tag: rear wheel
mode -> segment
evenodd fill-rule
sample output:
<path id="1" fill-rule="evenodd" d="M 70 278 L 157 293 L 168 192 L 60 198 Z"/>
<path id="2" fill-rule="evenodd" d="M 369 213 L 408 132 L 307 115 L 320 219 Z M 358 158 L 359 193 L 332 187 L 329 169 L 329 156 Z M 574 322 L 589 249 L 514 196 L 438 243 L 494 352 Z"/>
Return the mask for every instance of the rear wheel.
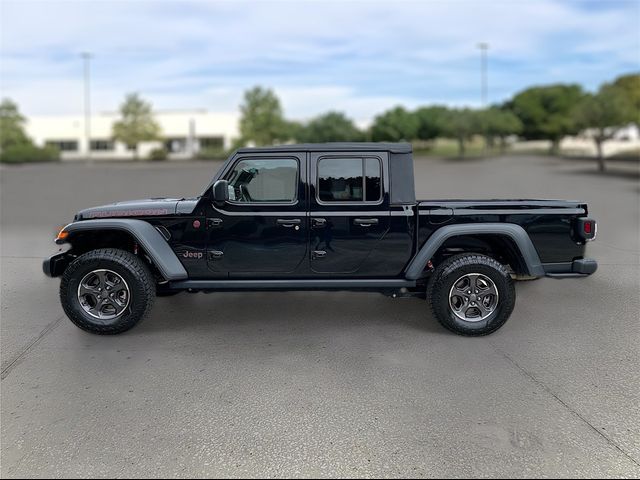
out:
<path id="1" fill-rule="evenodd" d="M 507 321 L 513 310 L 516 297 L 514 283 L 507 269 L 493 258 L 477 254 L 462 254 L 450 258 L 437 267 L 428 284 L 427 293 L 434 316 L 446 328 L 460 335 L 473 336 L 487 335 L 497 330 Z"/>
<path id="2" fill-rule="evenodd" d="M 72 262 L 63 274 L 60 287 L 60 296 L 63 309 L 71 321 L 81 329 L 97 334 L 118 334 L 130 329 L 146 316 L 153 303 L 155 291 L 155 281 L 147 265 L 138 257 L 126 251 L 108 248 L 95 250 L 82 255 Z"/>

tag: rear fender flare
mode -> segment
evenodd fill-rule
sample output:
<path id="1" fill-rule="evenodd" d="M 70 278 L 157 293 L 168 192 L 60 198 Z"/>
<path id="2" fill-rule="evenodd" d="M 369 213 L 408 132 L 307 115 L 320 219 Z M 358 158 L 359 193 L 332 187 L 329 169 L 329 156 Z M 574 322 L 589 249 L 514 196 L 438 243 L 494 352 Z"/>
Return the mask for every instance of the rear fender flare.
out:
<path id="1" fill-rule="evenodd" d="M 148 222 L 136 219 L 96 219 L 73 222 L 62 229 L 68 233 L 67 241 L 72 241 L 74 233 L 103 230 L 116 230 L 125 232 L 131 235 L 140 245 L 164 278 L 169 281 L 182 280 L 189 278 L 187 272 L 163 236 Z"/>
<path id="2" fill-rule="evenodd" d="M 527 268 L 529 275 L 538 277 L 546 275 L 537 252 L 527 232 L 520 225 L 508 223 L 480 223 L 472 224 L 450 225 L 441 227 L 432 234 L 408 266 L 405 273 L 406 280 L 415 280 L 420 277 L 427 263 L 436 253 L 445 241 L 453 237 L 464 235 L 492 235 L 509 237 L 514 242 Z"/>

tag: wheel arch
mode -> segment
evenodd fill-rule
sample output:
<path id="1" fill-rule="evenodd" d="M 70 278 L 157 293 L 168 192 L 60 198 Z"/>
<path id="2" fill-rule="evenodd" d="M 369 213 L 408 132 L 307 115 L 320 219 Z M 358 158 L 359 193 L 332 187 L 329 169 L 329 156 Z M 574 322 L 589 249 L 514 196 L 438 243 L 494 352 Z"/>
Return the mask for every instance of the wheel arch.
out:
<path id="1" fill-rule="evenodd" d="M 137 244 L 148 258 L 152 265 L 163 278 L 168 281 L 181 280 L 188 278 L 187 272 L 163 236 L 148 222 L 136 219 L 96 219 L 76 222 L 67 225 L 63 230 L 68 233 L 65 242 L 69 243 L 81 253 L 98 248 L 123 246 Z"/>
<path id="2" fill-rule="evenodd" d="M 437 257 L 446 248 L 459 244 L 484 246 L 488 252 L 502 251 L 503 255 L 517 272 L 533 276 L 544 276 L 544 270 L 537 252 L 527 232 L 519 225 L 507 223 L 481 223 L 479 224 L 471 224 L 449 225 L 441 227 L 432 234 L 409 264 L 405 272 L 405 278 L 412 280 L 418 279 L 422 274 L 427 263 Z M 466 251 L 477 251 L 472 248 Z"/>

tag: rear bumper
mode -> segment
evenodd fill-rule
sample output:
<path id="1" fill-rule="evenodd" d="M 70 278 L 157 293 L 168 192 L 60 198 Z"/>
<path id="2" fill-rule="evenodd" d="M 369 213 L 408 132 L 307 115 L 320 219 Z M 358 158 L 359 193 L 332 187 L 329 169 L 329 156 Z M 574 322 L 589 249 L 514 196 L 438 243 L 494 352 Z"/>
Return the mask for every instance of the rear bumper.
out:
<path id="1" fill-rule="evenodd" d="M 585 277 L 591 275 L 597 270 L 597 264 L 596 260 L 588 258 L 583 258 L 566 263 L 558 264 L 544 264 L 545 274 L 547 276 L 556 278 Z"/>
<path id="2" fill-rule="evenodd" d="M 46 276 L 51 277 L 57 277 L 61 275 L 64 271 L 72 259 L 71 255 L 67 252 L 61 252 L 46 258 L 43 262 L 43 271 Z"/>

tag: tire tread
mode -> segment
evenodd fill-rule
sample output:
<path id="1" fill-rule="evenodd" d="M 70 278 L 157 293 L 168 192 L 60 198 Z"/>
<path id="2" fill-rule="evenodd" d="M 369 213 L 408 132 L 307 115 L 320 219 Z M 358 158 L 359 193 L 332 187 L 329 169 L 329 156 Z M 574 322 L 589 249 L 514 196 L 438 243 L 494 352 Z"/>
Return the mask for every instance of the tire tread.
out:
<path id="1" fill-rule="evenodd" d="M 80 328 L 91 333 L 102 335 L 112 335 L 121 333 L 130 329 L 141 321 L 149 314 L 155 299 L 155 280 L 149 268 L 140 258 L 127 251 L 114 248 L 103 248 L 90 251 L 76 258 L 66 269 L 62 277 L 60 287 L 60 298 L 63 309 L 71 321 Z M 122 317 L 121 321 L 113 325 L 102 325 L 86 320 L 71 302 L 75 301 L 67 291 L 69 283 L 79 268 L 91 262 L 101 263 L 105 261 L 112 262 L 129 271 L 139 282 L 139 287 L 143 290 L 142 297 L 143 301 L 138 304 L 127 314 Z"/>
<path id="2" fill-rule="evenodd" d="M 446 260 L 436 268 L 427 285 L 427 296 L 432 314 L 443 327 L 457 334 L 465 336 L 484 336 L 492 333 L 500 328 L 508 319 L 515 305 L 515 291 L 513 288 L 513 281 L 506 267 L 492 257 L 480 254 L 467 253 L 453 256 Z M 500 320 L 492 324 L 487 328 L 474 330 L 463 328 L 453 322 L 439 309 L 438 294 L 442 294 L 446 278 L 461 267 L 477 266 L 475 265 L 482 265 L 494 269 L 502 275 L 513 293 L 502 298 L 503 304 L 503 310 L 507 312 Z"/>

